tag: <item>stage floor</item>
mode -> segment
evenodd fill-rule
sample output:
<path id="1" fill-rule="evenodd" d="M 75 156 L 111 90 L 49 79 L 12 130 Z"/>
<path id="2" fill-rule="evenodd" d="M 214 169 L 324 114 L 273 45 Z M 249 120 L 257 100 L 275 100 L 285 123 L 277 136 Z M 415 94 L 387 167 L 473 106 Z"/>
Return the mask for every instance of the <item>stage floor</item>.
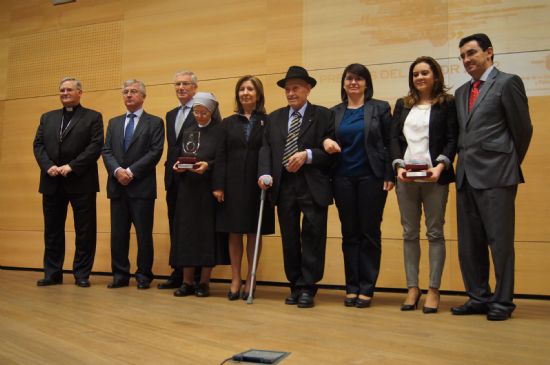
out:
<path id="1" fill-rule="evenodd" d="M 458 364 L 534 365 L 550 363 L 550 300 L 516 300 L 517 308 L 510 321 L 490 322 L 480 315 L 462 317 L 452 316 L 448 309 L 465 301 L 463 296 L 443 296 L 439 314 L 424 315 L 421 310 L 402 313 L 399 308 L 405 294 L 377 293 L 370 308 L 360 309 L 343 307 L 344 292 L 335 290 L 320 290 L 316 298 L 316 306 L 311 309 L 301 309 L 283 304 L 288 288 L 259 286 L 254 304 L 248 305 L 242 300 L 231 302 L 226 299 L 228 284 L 211 284 L 211 298 L 174 297 L 171 290 L 157 290 L 155 280 L 149 290 L 137 290 L 133 280 L 128 288 L 106 289 L 110 276 L 91 276 L 91 288 L 77 288 L 71 275 L 64 275 L 65 284 L 51 287 L 37 287 L 36 282 L 43 274 L 34 272 L 0 270 L 0 364 L 110 365 L 127 364 L 219 364 L 226 358 L 251 348 L 292 352 L 280 364 Z"/>

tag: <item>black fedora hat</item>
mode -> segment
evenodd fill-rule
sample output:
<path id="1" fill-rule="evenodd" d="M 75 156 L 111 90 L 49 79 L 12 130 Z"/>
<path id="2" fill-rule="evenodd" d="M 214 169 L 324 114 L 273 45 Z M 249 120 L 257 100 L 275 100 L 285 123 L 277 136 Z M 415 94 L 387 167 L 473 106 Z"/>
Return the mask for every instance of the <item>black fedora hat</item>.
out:
<path id="1" fill-rule="evenodd" d="M 309 76 L 307 70 L 300 66 L 290 66 L 287 72 L 285 77 L 277 82 L 277 85 L 282 88 L 284 88 L 285 84 L 288 79 L 300 79 L 305 81 L 310 84 L 312 88 L 316 85 L 317 81 L 313 78 Z"/>

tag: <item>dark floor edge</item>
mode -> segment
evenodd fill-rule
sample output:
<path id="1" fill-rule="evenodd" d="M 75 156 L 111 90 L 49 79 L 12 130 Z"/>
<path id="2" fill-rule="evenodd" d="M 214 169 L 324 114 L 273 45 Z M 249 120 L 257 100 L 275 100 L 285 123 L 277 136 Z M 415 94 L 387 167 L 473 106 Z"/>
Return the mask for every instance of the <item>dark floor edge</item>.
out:
<path id="1" fill-rule="evenodd" d="M 514 294 L 514 299 L 550 300 L 550 295 L 522 294 Z M 35 272 L 43 272 L 43 269 L 39 268 L 18 267 L 6 266 L 0 266 L 0 270 L 24 271 Z M 377 287 L 375 292 L 402 293 L 407 293 L 407 288 L 393 288 Z M 288 283 L 268 281 L 257 281 L 257 285 L 264 286 L 289 287 Z M 322 289 L 337 290 L 345 290 L 345 285 L 339 285 L 319 284 L 318 287 Z M 464 291 L 442 290 L 439 292 L 443 295 L 466 296 Z M 108 272 L 97 272 L 93 271 L 91 275 L 100 276 L 112 276 L 112 273 Z M 230 283 L 231 279 L 216 279 L 212 278 L 210 282 L 219 283 Z M 154 275 L 154 279 L 168 279 L 168 275 Z M 63 270 L 63 274 L 72 274 L 72 270 Z M 422 291 L 426 293 L 427 289 Z"/>

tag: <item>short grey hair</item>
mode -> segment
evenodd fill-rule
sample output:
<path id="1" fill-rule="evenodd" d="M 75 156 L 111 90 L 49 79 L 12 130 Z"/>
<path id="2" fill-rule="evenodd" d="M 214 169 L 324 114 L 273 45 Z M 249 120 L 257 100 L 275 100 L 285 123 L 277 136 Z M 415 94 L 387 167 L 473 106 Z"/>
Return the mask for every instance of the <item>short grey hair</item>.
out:
<path id="1" fill-rule="evenodd" d="M 198 79 L 194 72 L 190 71 L 185 71 L 185 70 L 183 71 L 179 71 L 175 73 L 174 77 L 174 81 L 178 76 L 182 76 L 187 75 L 191 76 L 192 83 L 193 82 L 196 86 L 198 83 Z"/>
<path id="2" fill-rule="evenodd" d="M 127 87 L 133 84 L 139 84 L 139 89 L 142 95 L 145 96 L 146 96 L 146 90 L 145 85 L 141 80 L 133 79 L 129 79 L 123 82 L 123 90 Z"/>
<path id="3" fill-rule="evenodd" d="M 60 89 L 61 87 L 61 86 L 64 82 L 71 81 L 75 82 L 77 90 L 82 90 L 82 86 L 81 81 L 77 79 L 74 77 L 64 77 L 59 84 Z"/>

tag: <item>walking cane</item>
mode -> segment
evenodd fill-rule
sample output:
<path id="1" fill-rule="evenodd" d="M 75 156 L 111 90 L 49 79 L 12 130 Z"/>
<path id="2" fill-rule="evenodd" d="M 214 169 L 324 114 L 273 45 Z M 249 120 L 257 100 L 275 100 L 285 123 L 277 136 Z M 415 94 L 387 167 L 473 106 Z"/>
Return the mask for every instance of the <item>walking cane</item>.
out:
<path id="1" fill-rule="evenodd" d="M 253 265 L 251 273 L 251 285 L 249 290 L 249 294 L 247 300 L 247 304 L 253 304 L 253 295 L 255 287 L 256 272 L 258 259 L 258 255 L 259 245 L 261 237 L 261 230 L 265 198 L 266 194 L 266 190 L 261 189 L 261 193 L 259 213 L 258 224 L 257 228 L 253 260 Z M 268 186 L 271 182 L 271 179 L 268 177 L 264 177 L 263 181 L 264 185 Z"/>

